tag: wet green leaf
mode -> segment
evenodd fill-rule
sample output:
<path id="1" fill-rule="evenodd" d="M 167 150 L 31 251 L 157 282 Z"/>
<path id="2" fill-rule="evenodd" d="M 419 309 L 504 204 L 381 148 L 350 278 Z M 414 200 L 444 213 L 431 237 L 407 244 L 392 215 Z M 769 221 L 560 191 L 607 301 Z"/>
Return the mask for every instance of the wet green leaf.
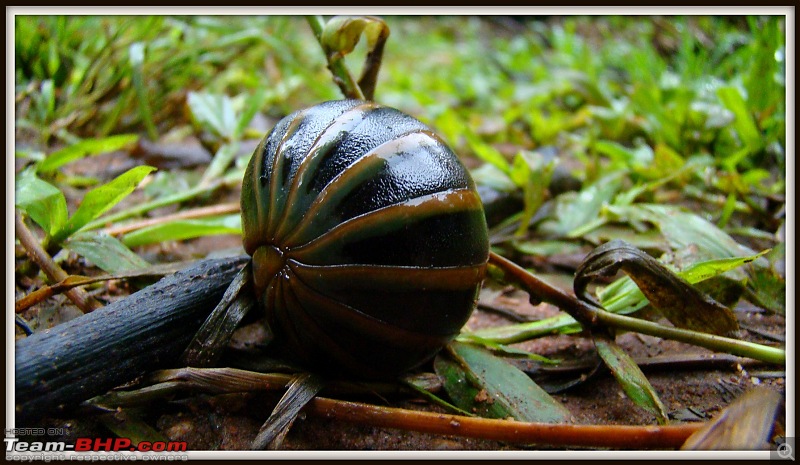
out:
<path id="1" fill-rule="evenodd" d="M 237 128 L 237 120 L 234 108 L 233 101 L 226 95 L 203 92 L 189 92 L 187 99 L 187 103 L 194 121 L 202 128 L 209 131 L 213 134 L 227 140 L 232 140 L 236 134 Z"/>
<path id="2" fill-rule="evenodd" d="M 556 200 L 556 217 L 554 221 L 549 221 L 540 227 L 545 231 L 563 237 L 574 237 L 585 233 L 585 226 L 590 223 L 600 226 L 604 220 L 598 218 L 602 208 L 609 203 L 621 187 L 626 172 L 616 172 L 605 176 L 585 188 L 578 193 L 570 192 L 560 195 Z M 580 230 L 579 235 L 574 232 Z"/>
<path id="3" fill-rule="evenodd" d="M 493 418 L 504 418 L 511 417 L 520 421 L 562 423 L 570 421 L 570 413 L 566 408 L 555 400 L 521 371 L 512 365 L 494 356 L 484 349 L 467 344 L 452 341 L 447 350 L 459 364 L 447 363 L 438 358 L 439 371 L 446 373 L 445 388 L 460 408 Z"/>
<path id="4" fill-rule="evenodd" d="M 549 358 L 520 349 L 515 348 L 510 346 L 498 343 L 490 339 L 484 338 L 472 333 L 462 333 L 458 339 L 461 342 L 470 342 L 484 347 L 496 354 L 500 354 L 511 357 L 518 357 L 550 364 L 554 364 L 558 362 Z"/>
<path id="5" fill-rule="evenodd" d="M 65 249 L 70 250 L 87 259 L 103 270 L 110 274 L 117 274 L 127 271 L 139 270 L 149 266 L 148 262 L 133 252 L 114 237 L 105 234 L 94 232 L 77 233 L 66 240 L 63 245 Z"/>
<path id="6" fill-rule="evenodd" d="M 506 173 L 490 163 L 484 163 L 484 164 L 470 172 L 471 175 L 476 184 L 487 186 L 502 192 L 512 192 L 518 188 L 518 187 L 510 177 Z"/>
<path id="7" fill-rule="evenodd" d="M 491 340 L 500 343 L 509 344 L 537 338 L 538 337 L 561 334 L 573 334 L 582 331 L 581 326 L 570 316 L 566 314 L 561 314 L 555 316 L 536 321 L 511 325 L 491 327 L 469 332 L 464 332 L 456 338 L 460 341 L 468 342 L 472 336 L 476 336 L 486 340 Z"/>
<path id="8" fill-rule="evenodd" d="M 447 394 L 454 404 L 455 408 L 470 415 L 476 415 L 486 418 L 507 418 L 511 415 L 501 404 L 489 401 L 485 394 L 480 394 L 481 390 L 468 380 L 465 369 L 456 361 L 441 351 L 434 359 L 434 371 L 443 381 L 443 385 Z"/>
<path id="9" fill-rule="evenodd" d="M 512 241 L 513 248 L 523 254 L 529 255 L 547 257 L 554 255 L 579 253 L 583 248 L 583 246 L 573 241 L 553 240 L 539 240 L 535 241 Z"/>
<path id="10" fill-rule="evenodd" d="M 468 142 L 471 149 L 474 151 L 475 155 L 485 162 L 490 164 L 504 173 L 510 175 L 512 170 L 511 163 L 496 149 L 490 145 L 484 142 L 477 136 L 468 130 L 464 135 Z"/>
<path id="11" fill-rule="evenodd" d="M 684 250 L 694 246 L 698 249 L 698 257 L 705 260 L 710 259 L 752 255 L 753 251 L 741 245 L 714 224 L 695 214 L 674 205 L 640 204 L 625 206 L 609 205 L 608 210 L 616 218 L 630 222 L 651 223 L 656 225 L 669 243 L 672 250 Z"/>
<path id="12" fill-rule="evenodd" d="M 18 174 L 15 181 L 15 206 L 26 212 L 50 237 L 66 224 L 68 214 L 66 200 L 62 192 L 52 185 L 38 178 L 32 168 Z"/>
<path id="13" fill-rule="evenodd" d="M 83 227 L 89 222 L 95 219 L 107 211 L 132 192 L 141 181 L 150 173 L 156 169 L 149 166 L 138 166 L 127 171 L 111 181 L 88 192 L 78 208 L 63 227 L 52 236 L 55 243 L 60 243 Z"/>
<path id="14" fill-rule="evenodd" d="M 606 337 L 596 335 L 594 340 L 598 353 L 619 383 L 628 397 L 638 406 L 655 415 L 660 424 L 665 424 L 669 421 L 666 411 L 656 392 L 633 359 L 612 340 Z"/>

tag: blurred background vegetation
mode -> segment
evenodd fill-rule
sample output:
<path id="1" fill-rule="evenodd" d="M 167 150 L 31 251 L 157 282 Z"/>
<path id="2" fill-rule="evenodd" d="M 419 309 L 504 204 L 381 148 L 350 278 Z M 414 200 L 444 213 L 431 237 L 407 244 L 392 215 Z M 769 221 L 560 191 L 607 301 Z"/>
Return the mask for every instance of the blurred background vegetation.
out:
<path id="1" fill-rule="evenodd" d="M 658 255 L 668 253 L 678 268 L 696 260 L 740 255 L 771 248 L 764 260 L 764 275 L 751 276 L 746 287 L 760 295 L 760 305 L 781 308 L 786 176 L 785 27 L 783 16 L 571 16 L 565 17 L 385 16 L 390 32 L 374 100 L 410 113 L 438 130 L 473 171 L 492 219 L 492 244 L 504 254 L 540 258 L 583 252 L 611 238 L 623 238 Z M 297 16 L 15 16 L 16 205 L 43 229 L 48 251 L 70 250 L 113 273 L 122 255 L 140 265 L 127 248 L 213 234 L 237 234 L 240 226 L 235 212 L 137 227 L 109 237 L 108 228 L 136 220 L 166 205 L 213 205 L 220 189 L 236 189 L 253 146 L 281 116 L 300 108 L 341 96 L 326 67 L 324 56 L 304 17 Z M 121 150 L 136 165 L 154 164 L 158 171 L 140 170 L 119 181 L 122 169 L 71 170 L 83 159 Z M 152 154 L 172 142 L 214 156 L 199 164 L 180 159 L 169 165 Z M 361 43 L 347 61 L 357 73 L 366 51 Z M 98 207 L 83 206 L 92 190 L 106 194 Z M 135 185 L 147 178 L 146 186 L 129 200 L 125 198 Z"/>
<path id="2" fill-rule="evenodd" d="M 593 248 L 620 238 L 645 251 L 728 307 L 778 316 L 785 313 L 786 135 L 786 25 L 784 16 L 384 16 L 390 31 L 374 99 L 416 116 L 439 132 L 470 168 L 485 205 L 493 249 L 561 288 L 571 288 L 576 269 Z M 75 275 L 123 274 L 189 258 L 241 253 L 239 195 L 243 171 L 256 144 L 280 118 L 303 107 L 342 97 L 311 28 L 303 16 L 19 16 L 14 17 L 16 269 L 17 300 L 65 277 L 39 275 L 49 260 Z M 465 336 L 494 346 L 552 334 L 571 334 L 582 330 L 574 321 L 562 315 L 529 323 L 479 330 Z M 610 312 L 630 314 L 649 304 L 628 277 L 596 289 L 599 302 Z M 58 323 L 47 319 L 53 309 L 18 311 L 17 323 L 26 332 Z M 106 283 L 87 289 L 106 303 L 131 290 Z M 345 60 L 357 76 L 368 50 L 363 42 Z M 500 293 L 488 283 L 480 297 Z M 663 406 L 655 412 L 666 422 Z M 650 409 L 650 399 L 636 401 Z"/>

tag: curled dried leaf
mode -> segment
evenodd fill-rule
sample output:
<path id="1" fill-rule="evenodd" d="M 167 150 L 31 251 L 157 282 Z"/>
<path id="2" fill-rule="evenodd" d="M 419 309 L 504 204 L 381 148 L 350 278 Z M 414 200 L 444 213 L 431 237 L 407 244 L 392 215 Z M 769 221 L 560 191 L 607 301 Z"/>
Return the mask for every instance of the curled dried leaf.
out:
<path id="1" fill-rule="evenodd" d="M 700 430 L 691 435 L 683 445 L 682 450 L 742 450 L 765 449 L 769 448 L 769 443 L 777 412 L 781 402 L 781 394 L 764 387 L 749 390 L 725 409 L 716 419 Z"/>
<path id="2" fill-rule="evenodd" d="M 614 240 L 598 247 L 588 255 L 577 271 L 574 282 L 574 290 L 579 299 L 597 304 L 587 291 L 588 284 L 595 278 L 613 276 L 621 269 L 634 281 L 650 303 L 677 327 L 720 335 L 728 335 L 738 330 L 738 323 L 732 311 L 703 293 L 643 251 L 621 240 Z"/>

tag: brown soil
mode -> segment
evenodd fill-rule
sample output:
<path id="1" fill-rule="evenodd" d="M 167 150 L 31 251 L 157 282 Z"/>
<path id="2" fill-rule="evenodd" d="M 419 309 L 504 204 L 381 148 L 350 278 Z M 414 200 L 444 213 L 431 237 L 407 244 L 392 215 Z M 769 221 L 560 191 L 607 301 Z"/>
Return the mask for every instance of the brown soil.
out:
<path id="1" fill-rule="evenodd" d="M 198 395 L 155 406 L 136 413 L 169 440 L 186 441 L 190 450 L 247 450 L 277 400 L 277 393 L 246 393 L 248 394 Z M 706 420 L 715 417 L 738 396 L 752 386 L 764 385 L 781 393 L 785 392 L 785 374 L 781 367 L 755 363 L 709 365 L 686 368 L 665 364 L 643 369 L 675 423 Z M 546 445 L 530 446 L 395 430 L 309 417 L 301 415 L 293 425 L 283 444 L 285 450 L 338 450 L 359 451 L 382 450 L 503 450 L 552 449 Z M 652 415 L 637 407 L 627 398 L 611 375 L 602 372 L 566 391 L 554 395 L 571 413 L 577 424 L 655 425 Z M 241 246 L 238 237 L 222 236 L 152 247 L 137 251 L 151 261 L 166 262 L 203 257 L 211 251 Z M 639 362 L 654 357 L 704 355 L 710 352 L 697 347 L 637 334 L 619 334 L 616 341 Z M 596 363 L 592 341 L 578 336 L 553 336 L 522 344 L 518 347 L 546 356 L 566 360 L 585 360 Z M 762 334 L 785 335 L 785 319 L 781 316 L 767 314 L 753 306 L 742 305 L 736 312 L 738 320 L 749 330 L 742 331 L 741 337 L 756 342 L 775 344 Z M 523 292 L 484 292 L 491 304 L 536 319 L 554 315 L 559 311 L 550 305 L 531 306 Z M 79 312 L 61 297 L 57 296 L 23 314 L 29 320 L 39 320 L 39 325 L 52 326 L 78 316 Z M 111 432 L 96 419 L 83 417 L 68 419 L 51 419 L 46 426 L 67 427 L 66 442 L 78 437 L 108 437 Z M 467 324 L 472 329 L 511 323 L 503 317 L 478 309 Z M 415 399 L 391 398 L 379 403 L 396 407 L 442 412 L 439 407 Z M 106 302 L 124 297 L 128 291 L 125 283 L 111 282 L 101 291 Z M 17 275 L 17 298 L 41 285 L 33 279 Z M 78 262 L 67 272 L 92 274 L 93 270 L 82 269 L 86 263 Z M 219 202 L 237 201 L 239 192 L 227 192 Z M 258 331 L 252 331 L 252 338 L 262 337 Z M 778 433 L 784 418 L 782 414 L 778 421 Z M 22 252 L 17 250 L 18 260 L 23 258 Z"/>
<path id="2" fill-rule="evenodd" d="M 281 393 L 238 393 L 218 395 L 195 395 L 141 411 L 142 418 L 170 440 L 186 441 L 190 450 L 247 450 Z M 785 392 L 784 375 L 772 366 L 751 363 L 725 363 L 720 366 L 678 367 L 668 364 L 653 366 L 641 365 L 675 423 L 707 420 L 717 417 L 723 409 L 753 385 L 763 385 L 780 392 Z M 353 424 L 301 415 L 293 425 L 282 446 L 283 450 L 345 450 L 349 451 L 410 450 L 440 451 L 445 450 L 494 450 L 563 449 L 540 444 L 535 446 L 421 433 Z M 627 397 L 610 374 L 601 373 L 566 391 L 553 395 L 571 412 L 576 423 L 586 424 L 655 425 L 654 416 L 635 406 Z M 684 344 L 632 333 L 617 336 L 618 343 L 638 361 L 674 356 L 683 358 L 711 354 L 706 350 Z M 564 360 L 596 360 L 590 340 L 577 336 L 552 336 L 517 346 L 539 354 Z M 775 334 L 783 334 L 784 321 L 782 317 L 749 311 L 736 313 L 744 326 Z M 494 299 L 504 306 L 525 315 L 541 318 L 558 311 L 545 304 L 535 307 L 527 303 L 522 292 L 515 292 Z M 86 417 L 67 420 L 53 420 L 49 426 L 69 426 L 68 437 L 89 436 L 107 437 L 109 432 L 99 423 Z M 380 401 L 373 398 L 363 401 L 403 408 L 441 412 L 440 408 L 417 399 L 395 398 Z M 483 311 L 476 311 L 468 323 L 471 328 L 508 324 L 507 320 Z M 261 338 L 262 333 L 250 327 L 243 338 Z M 745 332 L 744 338 L 758 342 L 769 342 L 762 338 Z M 778 432 L 783 420 L 782 415 L 778 422 Z M 629 449 L 637 449 L 636 444 L 631 444 Z"/>

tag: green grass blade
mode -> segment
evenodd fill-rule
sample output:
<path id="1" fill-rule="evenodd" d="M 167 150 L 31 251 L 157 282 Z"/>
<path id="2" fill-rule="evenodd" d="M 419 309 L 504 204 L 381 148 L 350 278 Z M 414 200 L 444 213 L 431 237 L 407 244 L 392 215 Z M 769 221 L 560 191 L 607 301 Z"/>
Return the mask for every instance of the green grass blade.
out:
<path id="1" fill-rule="evenodd" d="M 548 394 L 524 373 L 512 365 L 496 357 L 483 348 L 457 342 L 452 342 L 446 349 L 455 359 L 464 373 L 457 375 L 456 383 L 446 383 L 445 387 L 462 410 L 473 411 L 495 418 L 503 418 L 512 417 L 521 421 L 556 423 L 570 422 L 571 414 L 567 409 Z M 458 389 L 466 384 L 459 379 L 466 379 L 473 387 L 465 392 Z M 471 393 L 476 388 L 478 393 Z"/>
<path id="2" fill-rule="evenodd" d="M 130 247 L 175 240 L 183 240 L 205 236 L 225 234 L 241 234 L 241 216 L 237 214 L 219 217 L 198 219 L 182 220 L 165 223 L 145 228 L 129 233 L 124 237 L 123 242 L 126 246 Z"/>
<path id="3" fill-rule="evenodd" d="M 595 337 L 594 341 L 598 353 L 619 383 L 628 397 L 638 406 L 655 415 L 660 424 L 665 424 L 669 421 L 665 408 L 654 389 L 633 359 L 612 340 L 604 337 Z"/>
<path id="4" fill-rule="evenodd" d="M 42 162 L 37 165 L 37 172 L 43 174 L 49 174 L 54 172 L 66 164 L 79 159 L 89 156 L 93 156 L 127 148 L 133 144 L 138 140 L 139 136 L 134 134 L 123 134 L 102 138 L 87 139 L 54 152 L 47 156 Z"/>

